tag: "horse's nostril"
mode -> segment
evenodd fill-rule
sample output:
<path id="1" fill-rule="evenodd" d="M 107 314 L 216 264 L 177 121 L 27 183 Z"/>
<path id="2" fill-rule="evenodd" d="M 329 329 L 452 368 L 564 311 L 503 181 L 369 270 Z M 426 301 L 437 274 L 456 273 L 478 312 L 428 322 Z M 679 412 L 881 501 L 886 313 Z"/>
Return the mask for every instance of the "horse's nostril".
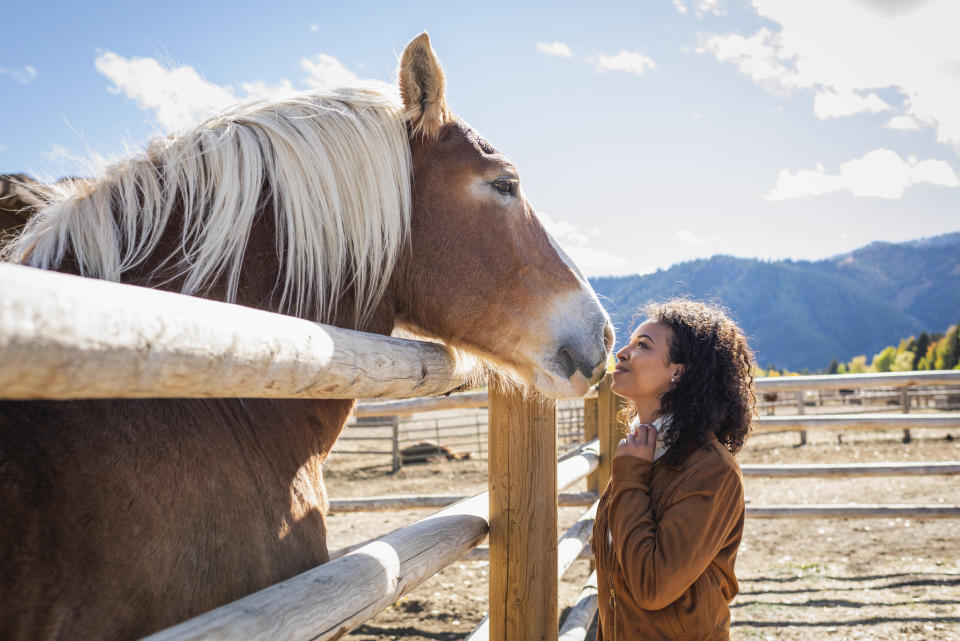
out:
<path id="1" fill-rule="evenodd" d="M 573 347 L 564 347 L 557 351 L 555 358 L 555 362 L 558 368 L 566 378 L 571 378 L 579 371 L 585 378 L 590 379 L 593 375 L 593 371 L 597 366 L 590 357 L 580 353 Z"/>
<path id="2" fill-rule="evenodd" d="M 561 370 L 567 378 L 572 377 L 578 369 L 577 362 L 572 352 L 569 348 L 563 348 L 558 353 L 558 363 Z"/>

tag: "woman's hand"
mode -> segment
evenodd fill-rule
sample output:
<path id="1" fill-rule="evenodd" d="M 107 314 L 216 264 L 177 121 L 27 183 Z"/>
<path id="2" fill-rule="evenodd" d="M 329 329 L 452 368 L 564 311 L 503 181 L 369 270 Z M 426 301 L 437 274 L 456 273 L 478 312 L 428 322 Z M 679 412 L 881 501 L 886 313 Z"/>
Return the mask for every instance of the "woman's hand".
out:
<path id="1" fill-rule="evenodd" d="M 621 439 L 614 456 L 615 458 L 621 456 L 632 456 L 653 462 L 656 447 L 657 431 L 651 424 L 639 424 L 630 431 L 625 439 Z"/>

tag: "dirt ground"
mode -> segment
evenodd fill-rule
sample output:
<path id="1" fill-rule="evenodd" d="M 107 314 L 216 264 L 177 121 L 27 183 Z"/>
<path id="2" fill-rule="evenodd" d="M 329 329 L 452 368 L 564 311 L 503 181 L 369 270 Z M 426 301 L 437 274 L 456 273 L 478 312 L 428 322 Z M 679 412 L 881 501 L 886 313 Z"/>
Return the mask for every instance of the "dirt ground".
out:
<path id="1" fill-rule="evenodd" d="M 748 519 L 736 567 L 741 591 L 732 604 L 732 639 L 739 641 L 756 640 L 873 639 L 960 640 L 960 519 Z M 464 639 L 487 612 L 487 562 L 457 562 L 420 586 L 345 639 L 353 641 L 381 641 L 400 639 L 415 641 Z M 740 455 L 740 463 L 805 463 L 907 461 L 960 461 L 960 432 L 914 430 L 912 442 L 903 444 L 901 431 L 844 433 L 839 443 L 837 432 L 808 432 L 807 444 L 800 446 L 797 434 L 757 434 Z M 747 505 L 806 504 L 960 504 L 960 484 L 955 476 L 901 476 L 851 479 L 745 479 Z M 457 492 L 472 494 L 486 490 L 486 462 L 466 460 L 411 466 L 392 474 L 385 458 L 334 455 L 325 472 L 331 498 L 391 494 Z M 331 550 L 378 536 L 431 513 L 427 510 L 330 515 L 329 542 Z M 588 561 L 577 561 L 559 586 L 561 611 L 574 600 L 588 574 Z M 582 512 L 582 508 L 561 508 L 560 527 L 564 531 Z M 567 491 L 585 491 L 585 484 L 576 484 Z"/>

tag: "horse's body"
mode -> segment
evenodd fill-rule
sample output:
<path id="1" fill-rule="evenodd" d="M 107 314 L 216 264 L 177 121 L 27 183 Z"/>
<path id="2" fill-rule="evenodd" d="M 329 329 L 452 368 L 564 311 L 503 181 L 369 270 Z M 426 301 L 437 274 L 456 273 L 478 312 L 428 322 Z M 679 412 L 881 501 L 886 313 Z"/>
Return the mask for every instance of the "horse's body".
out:
<path id="1" fill-rule="evenodd" d="M 424 35 L 405 50 L 400 73 L 402 103 L 381 130 L 366 119 L 372 109 L 390 110 L 383 99 L 360 92 L 240 112 L 181 138 L 164 141 L 101 179 L 68 187 L 75 191 L 39 214 L 7 251 L 10 258 L 31 265 L 190 293 L 386 335 L 401 326 L 472 351 L 511 371 L 547 395 L 580 395 L 602 373 L 613 332 L 593 293 L 544 232 L 518 188 L 515 168 L 445 108 L 442 73 Z M 0 639 L 133 639 L 190 617 L 327 561 L 322 464 L 351 411 L 352 401 L 222 399 L 216 400 L 134 400 L 0 403 Z M 332 110 L 344 117 L 309 141 L 297 118 L 326 119 Z M 283 121 L 285 109 L 296 114 L 267 135 L 254 126 L 265 113 Z M 236 137 L 242 153 L 229 153 L 229 135 L 253 122 L 253 132 Z M 317 151 L 337 146 L 340 167 Z M 400 148 L 386 139 L 401 134 Z M 314 182 L 312 171 L 330 178 Z M 210 157 L 221 175 L 211 175 Z"/>

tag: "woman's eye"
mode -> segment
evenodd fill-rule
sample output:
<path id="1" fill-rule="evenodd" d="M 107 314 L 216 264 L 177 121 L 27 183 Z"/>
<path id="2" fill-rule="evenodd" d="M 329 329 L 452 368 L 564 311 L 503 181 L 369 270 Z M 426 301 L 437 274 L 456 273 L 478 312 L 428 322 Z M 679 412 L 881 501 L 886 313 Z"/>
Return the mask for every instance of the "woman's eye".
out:
<path id="1" fill-rule="evenodd" d="M 516 195 L 516 183 L 512 181 L 504 179 L 493 181 L 492 185 L 497 191 L 505 195 Z"/>

